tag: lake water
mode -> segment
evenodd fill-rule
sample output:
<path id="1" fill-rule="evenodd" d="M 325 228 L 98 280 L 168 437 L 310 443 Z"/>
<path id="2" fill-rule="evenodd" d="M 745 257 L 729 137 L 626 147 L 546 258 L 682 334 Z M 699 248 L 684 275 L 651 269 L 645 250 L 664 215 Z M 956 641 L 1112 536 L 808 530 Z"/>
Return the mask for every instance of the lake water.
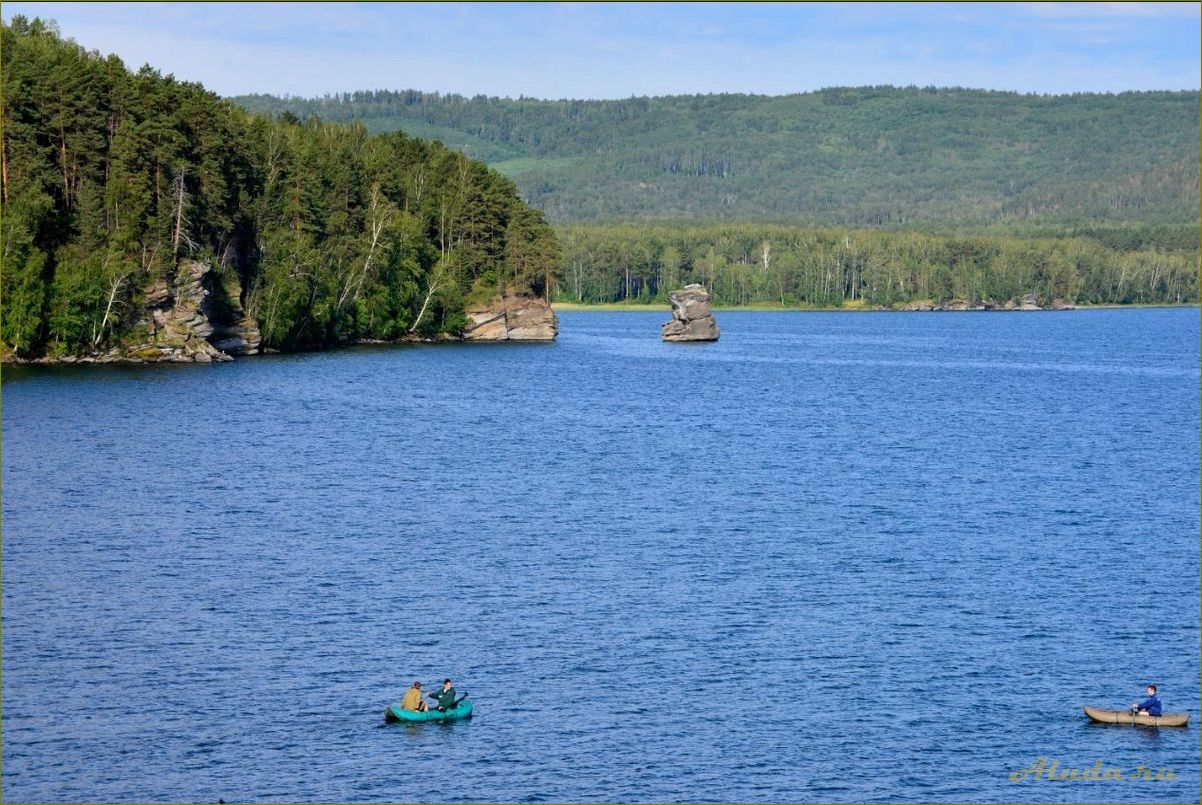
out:
<path id="1" fill-rule="evenodd" d="M 1199 783 L 1199 313 L 1197 308 L 1028 314 L 719 313 L 720 343 L 672 345 L 658 341 L 663 313 L 563 313 L 558 343 L 386 347 L 245 359 L 231 365 L 6 369 L 3 390 L 3 799 L 10 801 L 803 801 L 1197 801 Z M 476 702 L 476 719 L 453 725 L 383 725 L 382 712 L 417 678 L 429 685 L 447 675 Z M 1156 681 L 1169 710 L 1191 711 L 1189 728 L 1160 730 L 1088 725 L 1082 704 L 1123 707 Z M 1008 780 L 1042 756 L 1073 768 L 1172 769 L 1176 779 L 1093 782 Z"/>

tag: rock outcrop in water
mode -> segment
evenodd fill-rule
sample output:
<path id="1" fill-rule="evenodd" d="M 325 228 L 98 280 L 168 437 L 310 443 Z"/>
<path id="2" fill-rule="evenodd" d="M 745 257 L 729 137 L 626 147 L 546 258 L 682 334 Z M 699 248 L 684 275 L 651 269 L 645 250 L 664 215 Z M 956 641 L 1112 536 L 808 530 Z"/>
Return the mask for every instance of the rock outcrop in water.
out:
<path id="1" fill-rule="evenodd" d="M 465 312 L 469 321 L 462 335 L 465 341 L 551 341 L 556 338 L 558 330 L 557 317 L 548 303 L 540 297 L 511 295 L 493 297 L 487 304 L 469 307 Z"/>
<path id="2" fill-rule="evenodd" d="M 719 337 L 719 330 L 713 315 L 708 291 L 701 284 L 689 284 L 682 289 L 669 292 L 669 300 L 672 306 L 672 320 L 660 326 L 663 341 L 677 342 L 696 341 L 716 341 Z"/>

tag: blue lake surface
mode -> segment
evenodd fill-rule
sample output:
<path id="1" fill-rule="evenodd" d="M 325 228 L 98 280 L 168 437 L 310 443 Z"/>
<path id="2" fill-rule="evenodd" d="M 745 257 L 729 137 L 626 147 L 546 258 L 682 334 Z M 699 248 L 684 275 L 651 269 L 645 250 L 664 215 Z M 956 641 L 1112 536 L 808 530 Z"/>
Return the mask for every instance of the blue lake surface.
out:
<path id="1" fill-rule="evenodd" d="M 245 359 L 231 365 L 6 369 L 3 390 L 3 797 L 4 801 L 306 801 L 1185 802 L 1199 799 L 1199 310 L 1151 309 L 1029 314 L 718 313 L 723 339 L 715 344 L 661 344 L 657 330 L 666 313 L 564 312 L 558 343 L 388 347 Z M 417 678 L 429 685 L 447 675 L 476 702 L 476 719 L 453 725 L 383 725 L 382 712 Z M 1168 708 L 1192 713 L 1185 730 L 1090 726 L 1081 705 L 1125 706 L 1156 681 Z M 1041 756 L 1070 768 L 1173 769 L 1175 780 L 1089 782 L 1009 781 Z"/>

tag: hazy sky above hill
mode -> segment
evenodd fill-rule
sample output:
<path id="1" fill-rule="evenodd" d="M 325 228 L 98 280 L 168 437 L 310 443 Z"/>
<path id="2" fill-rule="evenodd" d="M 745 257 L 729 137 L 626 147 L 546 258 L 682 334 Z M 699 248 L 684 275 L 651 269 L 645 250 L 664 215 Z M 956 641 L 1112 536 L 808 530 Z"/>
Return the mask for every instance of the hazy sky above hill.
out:
<path id="1" fill-rule="evenodd" d="M 872 84 L 961 86 L 1051 93 L 1145 89 L 1198 89 L 1201 70 L 1198 3 L 853 4 L 378 4 L 52 3 L 13 1 L 2 6 L 5 21 L 17 14 L 55 19 L 63 34 L 88 48 L 118 54 L 133 70 L 145 63 L 225 95 L 256 93 L 307 95 L 376 88 L 549 98 L 608 98 L 686 93 L 739 92 L 782 94 L 830 86 Z"/>

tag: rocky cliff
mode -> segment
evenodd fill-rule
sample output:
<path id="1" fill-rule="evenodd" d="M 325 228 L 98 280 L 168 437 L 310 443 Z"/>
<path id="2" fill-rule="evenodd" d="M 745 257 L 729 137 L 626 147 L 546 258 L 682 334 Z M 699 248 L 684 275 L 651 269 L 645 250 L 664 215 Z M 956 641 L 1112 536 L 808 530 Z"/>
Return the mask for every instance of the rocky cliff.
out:
<path id="1" fill-rule="evenodd" d="M 44 357 L 26 361 L 9 354 L 2 356 L 4 362 L 23 363 L 208 363 L 230 361 L 236 357 L 260 353 L 261 339 L 256 321 L 245 313 L 240 301 L 241 289 L 236 280 L 226 279 L 208 264 L 184 259 L 172 277 L 158 279 L 140 290 L 138 319 L 130 331 L 138 336 L 102 352 L 81 356 Z M 554 341 L 558 332 L 558 319 L 546 300 L 532 296 L 510 295 L 493 297 L 488 303 L 467 309 L 468 323 L 461 338 L 465 341 Z M 459 340 L 457 335 L 446 334 L 433 338 L 407 335 L 403 341 Z"/>
<path id="2" fill-rule="evenodd" d="M 259 351 L 260 335 L 256 322 L 244 313 L 239 299 L 241 290 L 236 281 L 224 283 L 220 275 L 207 264 L 184 259 L 180 264 L 173 282 L 157 281 L 146 289 L 145 316 L 142 323 L 149 329 L 151 337 L 147 343 L 133 348 L 133 354 L 148 360 L 209 362 L 215 360 L 230 360 L 235 356 L 255 354 Z"/>
<path id="3" fill-rule="evenodd" d="M 558 330 L 557 317 L 547 302 L 539 297 L 511 295 L 493 297 L 487 304 L 471 306 L 465 312 L 469 323 L 464 330 L 463 337 L 464 341 L 551 341 L 556 338 Z"/>
<path id="4" fill-rule="evenodd" d="M 716 341 L 719 337 L 719 330 L 713 315 L 708 291 L 701 284 L 690 284 L 680 290 L 672 291 L 668 294 L 672 309 L 672 320 L 660 326 L 663 341 L 677 342 L 696 341 Z"/>
<path id="5" fill-rule="evenodd" d="M 260 347 L 260 335 L 256 322 L 245 314 L 240 301 L 241 289 L 236 280 L 225 280 L 210 265 L 192 260 L 183 260 L 172 277 L 158 279 L 141 289 L 141 307 L 137 324 L 129 331 L 144 336 L 90 355 L 38 358 L 33 363 L 208 363 L 234 360 L 234 356 L 256 354 Z"/>

